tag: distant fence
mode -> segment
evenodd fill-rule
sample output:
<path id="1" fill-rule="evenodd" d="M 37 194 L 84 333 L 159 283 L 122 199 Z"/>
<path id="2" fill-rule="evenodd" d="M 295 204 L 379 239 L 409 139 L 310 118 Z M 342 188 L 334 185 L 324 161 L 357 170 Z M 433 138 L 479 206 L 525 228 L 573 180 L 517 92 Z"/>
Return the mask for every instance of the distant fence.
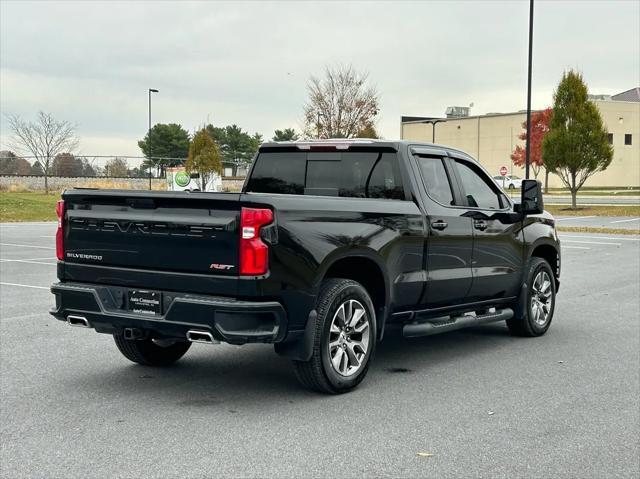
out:
<path id="1" fill-rule="evenodd" d="M 76 187 L 129 189 L 138 190 L 149 189 L 150 183 L 149 178 L 112 177 L 72 177 L 50 176 L 48 180 L 49 191 L 55 192 Z M 45 190 L 44 176 L 28 175 L 0 175 L 0 191 L 41 191 Z M 240 191 L 244 182 L 244 177 L 222 177 L 222 191 Z M 150 179 L 152 189 L 159 190 L 167 189 L 166 179 L 154 177 Z"/>
<path id="2" fill-rule="evenodd" d="M 185 158 L 112 156 L 80 155 L 62 154 L 48 161 L 47 176 L 48 187 L 52 191 L 58 191 L 66 188 L 81 187 L 136 189 L 166 189 L 165 168 L 184 165 Z M 6 151 L 0 153 L 0 190 L 9 191 L 37 191 L 45 189 L 44 161 L 40 162 L 34 157 L 9 156 Z M 249 165 L 239 162 L 223 162 L 222 179 L 222 187 L 224 191 L 238 191 L 241 187 Z"/>
<path id="3" fill-rule="evenodd" d="M 84 177 L 103 178 L 163 178 L 166 167 L 183 166 L 187 158 L 124 156 L 84 155 L 61 154 L 47 160 L 39 160 L 32 156 L 17 156 L 7 151 L 0 151 L 0 175 L 33 176 L 44 176 L 45 168 L 48 177 L 71 177 L 80 178 Z M 248 163 L 241 161 L 222 161 L 222 177 L 244 177 L 248 168 Z"/>

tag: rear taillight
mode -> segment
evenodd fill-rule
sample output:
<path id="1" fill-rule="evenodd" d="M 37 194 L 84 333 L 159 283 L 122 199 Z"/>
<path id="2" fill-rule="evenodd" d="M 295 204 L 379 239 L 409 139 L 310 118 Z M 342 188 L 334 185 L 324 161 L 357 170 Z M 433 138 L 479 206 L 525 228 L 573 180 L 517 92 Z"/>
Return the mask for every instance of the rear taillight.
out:
<path id="1" fill-rule="evenodd" d="M 273 212 L 268 209 L 246 208 L 241 208 L 240 241 L 240 275 L 262 275 L 267 273 L 268 269 L 268 246 L 260 239 L 260 228 L 272 222 L 273 220 Z"/>
<path id="2" fill-rule="evenodd" d="M 56 210 L 58 221 L 58 225 L 56 233 L 56 255 L 58 260 L 64 260 L 64 230 L 65 204 L 64 200 L 59 200 L 56 204 Z"/>

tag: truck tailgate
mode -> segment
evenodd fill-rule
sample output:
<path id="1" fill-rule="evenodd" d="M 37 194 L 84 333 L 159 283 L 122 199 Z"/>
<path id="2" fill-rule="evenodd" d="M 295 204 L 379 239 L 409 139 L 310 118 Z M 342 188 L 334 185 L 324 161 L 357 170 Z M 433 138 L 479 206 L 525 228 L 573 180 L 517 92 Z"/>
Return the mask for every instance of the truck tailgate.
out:
<path id="1" fill-rule="evenodd" d="M 65 202 L 66 216 L 64 236 L 65 262 L 105 266 L 175 272 L 233 276 L 237 275 L 239 241 L 238 228 L 240 209 L 239 194 L 223 193 L 204 193 L 132 191 L 124 190 L 87 190 L 77 189 L 66 191 L 62 196 Z"/>

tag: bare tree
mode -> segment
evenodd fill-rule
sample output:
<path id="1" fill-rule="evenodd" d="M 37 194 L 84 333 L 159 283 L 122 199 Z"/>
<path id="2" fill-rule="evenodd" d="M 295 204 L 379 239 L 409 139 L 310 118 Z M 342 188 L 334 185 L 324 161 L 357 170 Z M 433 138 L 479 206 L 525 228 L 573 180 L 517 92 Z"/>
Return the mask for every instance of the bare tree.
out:
<path id="1" fill-rule="evenodd" d="M 374 126 L 375 118 L 379 111 L 379 95 L 376 88 L 367 84 L 368 74 L 356 72 L 350 64 L 333 69 L 326 67 L 324 79 L 312 76 L 309 81 L 307 87 L 309 99 L 304 107 L 305 135 L 309 137 L 328 138 L 353 138 L 361 131 Z"/>
<path id="2" fill-rule="evenodd" d="M 42 167 L 45 180 L 45 190 L 48 195 L 48 179 L 50 164 L 57 154 L 71 152 L 77 148 L 78 144 L 74 125 L 64 120 L 60 121 L 56 120 L 51 114 L 40 111 L 36 121 L 29 122 L 16 115 L 7 115 L 9 127 L 13 134 L 12 145 L 14 149 L 29 152 Z"/>

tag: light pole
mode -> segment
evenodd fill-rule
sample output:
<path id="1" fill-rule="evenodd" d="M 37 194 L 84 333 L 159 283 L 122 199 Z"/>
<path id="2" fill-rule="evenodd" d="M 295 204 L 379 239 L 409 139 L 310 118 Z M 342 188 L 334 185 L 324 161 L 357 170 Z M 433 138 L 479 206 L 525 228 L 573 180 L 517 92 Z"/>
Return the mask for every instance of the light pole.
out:
<path id="1" fill-rule="evenodd" d="M 320 130 L 321 126 L 320 121 L 321 117 L 324 117 L 324 115 L 322 112 L 318 111 L 317 114 L 317 138 L 320 139 Z"/>
<path id="2" fill-rule="evenodd" d="M 149 189 L 152 190 L 152 180 L 151 165 L 152 157 L 150 136 L 151 124 L 151 93 L 158 93 L 159 90 L 150 88 L 148 91 L 148 132 L 147 139 L 148 143 L 149 165 Z"/>
<path id="3" fill-rule="evenodd" d="M 432 143 L 435 143 L 435 128 L 436 124 L 441 122 L 445 122 L 448 120 L 444 119 L 435 119 L 433 120 L 425 120 L 424 123 L 431 124 L 432 126 Z"/>
<path id="4" fill-rule="evenodd" d="M 530 0 L 529 8 L 529 38 L 528 61 L 528 79 L 527 102 L 526 124 L 527 130 L 526 152 L 525 161 L 525 178 L 529 180 L 530 156 L 531 130 L 531 107 L 532 61 L 533 28 L 534 0 Z"/>

